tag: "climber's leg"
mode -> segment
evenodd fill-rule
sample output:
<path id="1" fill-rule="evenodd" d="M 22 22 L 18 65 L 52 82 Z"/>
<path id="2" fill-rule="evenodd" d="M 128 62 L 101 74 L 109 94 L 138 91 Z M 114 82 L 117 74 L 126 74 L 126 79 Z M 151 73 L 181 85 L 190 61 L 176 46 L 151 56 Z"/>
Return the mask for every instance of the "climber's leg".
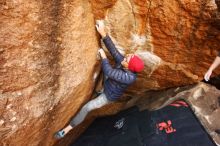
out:
<path id="1" fill-rule="evenodd" d="M 65 135 L 66 134 L 72 129 L 76 126 L 80 124 L 85 118 L 89 112 L 93 110 L 101 107 L 111 102 L 107 99 L 105 94 L 103 93 L 101 94 L 96 98 L 90 101 L 82 107 L 82 108 L 77 114 L 71 121 L 69 125 L 63 129 L 59 131 L 55 134 L 55 137 L 59 139 L 60 138 L 64 137 Z"/>

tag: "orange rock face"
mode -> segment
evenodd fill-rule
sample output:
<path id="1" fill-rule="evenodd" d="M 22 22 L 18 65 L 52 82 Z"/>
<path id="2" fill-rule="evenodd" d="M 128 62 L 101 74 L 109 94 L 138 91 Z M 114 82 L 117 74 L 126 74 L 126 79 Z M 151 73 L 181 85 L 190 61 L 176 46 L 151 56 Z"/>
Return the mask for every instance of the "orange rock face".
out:
<path id="1" fill-rule="evenodd" d="M 142 56 L 145 61 L 146 68 L 138 84 L 145 84 L 142 89 L 158 89 L 182 85 L 191 84 L 202 80 L 204 73 L 214 59 L 218 49 L 219 49 L 219 30 L 211 25 L 210 22 L 212 21 L 217 10 L 217 7 L 213 1 L 200 1 L 196 2 L 188 1 L 141 1 L 136 0 L 132 1 L 117 1 L 114 7 L 109 10 L 105 20 L 108 25 L 110 34 L 121 49 L 126 53 L 134 53 L 144 54 Z"/>
<path id="2" fill-rule="evenodd" d="M 1 10 L 1 31 L 0 35 L 1 51 L 1 74 L 0 78 L 1 84 L 1 96 L 0 100 L 1 114 L 0 119 L 1 123 L 0 134 L 1 140 L 0 145 L 51 145 L 56 141 L 52 138 L 54 132 L 64 126 L 75 112 L 79 109 L 82 104 L 90 98 L 95 82 L 96 76 L 100 73 L 99 65 L 96 59 L 96 53 L 98 46 L 98 41 L 95 35 L 94 19 L 89 2 L 75 1 L 41 1 L 37 2 L 22 0 L 20 1 L 6 1 L 2 3 Z"/>
<path id="3" fill-rule="evenodd" d="M 142 94 L 149 90 L 158 90 L 170 87 L 174 87 L 196 83 L 202 80 L 204 74 L 213 60 L 219 48 L 220 35 L 218 25 L 215 25 L 218 20 L 217 16 L 218 12 L 217 6 L 213 0 L 202 1 L 174 0 L 163 1 L 159 0 L 92 0 L 88 1 L 84 0 L 59 0 L 46 1 L 42 0 L 38 1 L 24 0 L 2 0 L 0 10 L 0 33 L 0 139 L 1 137 L 0 145 L 52 145 L 56 142 L 53 138 L 54 132 L 65 126 L 73 115 L 79 110 L 82 105 L 90 99 L 93 90 L 100 71 L 100 64 L 96 57 L 97 50 L 100 46 L 99 37 L 95 29 L 95 20 L 103 19 L 107 27 L 109 34 L 120 50 L 125 53 L 136 53 L 142 57 L 145 62 L 145 69 L 134 86 L 130 88 L 127 94 L 133 95 Z M 120 105 L 108 110 L 114 112 L 122 106 Z M 99 110 L 100 115 L 105 110 Z"/>

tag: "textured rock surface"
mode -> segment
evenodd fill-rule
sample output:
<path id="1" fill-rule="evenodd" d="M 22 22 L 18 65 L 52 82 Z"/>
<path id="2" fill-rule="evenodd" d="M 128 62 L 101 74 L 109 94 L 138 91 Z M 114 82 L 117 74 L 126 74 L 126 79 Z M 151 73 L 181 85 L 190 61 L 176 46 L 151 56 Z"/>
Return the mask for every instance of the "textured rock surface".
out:
<path id="1" fill-rule="evenodd" d="M 99 46 L 99 38 L 95 30 L 94 24 L 96 19 L 104 19 L 109 34 L 116 43 L 118 48 L 125 53 L 131 53 L 135 52 L 141 56 L 145 61 L 146 68 L 135 85 L 126 93 L 130 95 L 145 94 L 146 91 L 153 89 L 159 90 L 165 88 L 186 85 L 195 83 L 201 80 L 204 73 L 214 58 L 219 48 L 220 35 L 217 23 L 219 19 L 217 6 L 213 0 L 200 0 L 196 1 L 182 0 L 158 0 L 152 1 L 148 0 L 73 0 L 32 1 L 30 0 L 1 0 L 0 5 L 0 104 L 0 145 L 52 145 L 56 142 L 52 137 L 54 132 L 63 127 L 75 113 L 79 110 L 82 105 L 90 99 L 95 83 L 96 76 L 99 74 L 100 66 L 96 58 L 96 51 Z M 113 113 L 121 109 L 124 102 L 109 106 L 102 109 L 94 111 L 94 115 L 100 115 Z M 73 135 L 77 136 L 89 122 L 86 122 L 80 129 L 71 131 Z"/>
<path id="2" fill-rule="evenodd" d="M 216 12 L 211 22 L 211 26 L 212 25 L 218 29 L 220 29 L 220 0 L 215 0 L 215 2 L 218 8 L 218 12 Z"/>
<path id="3" fill-rule="evenodd" d="M 201 121 L 208 132 L 217 144 L 220 145 L 220 137 L 219 132 L 217 133 L 220 129 L 220 91 L 215 89 L 214 87 L 209 87 L 205 85 L 200 85 L 202 86 L 199 86 L 192 92 L 191 93 L 192 96 L 188 96 L 187 100 L 191 105 L 192 108 L 199 119 Z"/>
<path id="4" fill-rule="evenodd" d="M 96 60 L 96 51 L 98 47 L 98 42 L 95 36 L 94 20 L 91 8 L 89 2 L 85 1 L 38 1 L 21 0 L 17 1 L 7 1 L 1 2 L 1 31 L 0 35 L 1 43 L 1 96 L 0 100 L 1 113 L 0 117 L 1 121 L 0 129 L 1 145 L 52 145 L 54 142 L 53 133 L 62 127 L 79 108 L 81 104 L 89 99 L 94 85 L 94 78 L 99 72 L 99 65 Z"/>
<path id="5" fill-rule="evenodd" d="M 177 86 L 194 83 L 202 79 L 204 73 L 207 69 L 216 54 L 216 52 L 219 48 L 219 30 L 210 25 L 215 16 L 214 16 L 217 11 L 217 8 L 214 1 L 189 1 L 185 0 L 167 1 L 143 1 L 135 0 L 131 1 L 127 0 L 128 1 L 117 1 L 114 6 L 108 12 L 105 20 L 108 25 L 110 34 L 124 52 L 128 53 L 135 52 L 141 54 L 145 60 L 146 69 L 144 74 L 142 74 L 140 80 L 134 88 L 134 93 L 137 87 L 143 91 L 147 89 L 155 89 L 167 87 Z"/>

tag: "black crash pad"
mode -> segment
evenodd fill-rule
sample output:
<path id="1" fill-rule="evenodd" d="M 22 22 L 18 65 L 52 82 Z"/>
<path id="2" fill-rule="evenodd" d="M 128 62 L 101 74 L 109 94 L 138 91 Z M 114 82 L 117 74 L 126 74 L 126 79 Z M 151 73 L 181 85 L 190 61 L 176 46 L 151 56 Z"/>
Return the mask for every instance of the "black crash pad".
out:
<path id="1" fill-rule="evenodd" d="M 138 107 L 133 107 L 127 110 L 121 112 L 116 115 L 111 116 L 103 117 L 96 119 L 82 135 L 73 143 L 69 146 L 215 146 L 212 140 L 204 129 L 187 104 L 183 101 L 176 101 L 176 102 L 159 110 L 153 111 L 139 111 Z"/>

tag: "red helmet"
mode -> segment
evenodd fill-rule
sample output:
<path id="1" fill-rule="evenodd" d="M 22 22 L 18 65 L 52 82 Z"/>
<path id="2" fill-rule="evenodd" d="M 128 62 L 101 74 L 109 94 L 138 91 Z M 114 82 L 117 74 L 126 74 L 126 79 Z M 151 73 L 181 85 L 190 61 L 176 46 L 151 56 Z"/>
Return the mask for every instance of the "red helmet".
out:
<path id="1" fill-rule="evenodd" d="M 144 68 L 144 61 L 143 63 L 142 59 L 140 59 L 137 55 L 133 55 L 130 60 L 128 64 L 128 69 L 133 72 L 141 72 Z"/>

